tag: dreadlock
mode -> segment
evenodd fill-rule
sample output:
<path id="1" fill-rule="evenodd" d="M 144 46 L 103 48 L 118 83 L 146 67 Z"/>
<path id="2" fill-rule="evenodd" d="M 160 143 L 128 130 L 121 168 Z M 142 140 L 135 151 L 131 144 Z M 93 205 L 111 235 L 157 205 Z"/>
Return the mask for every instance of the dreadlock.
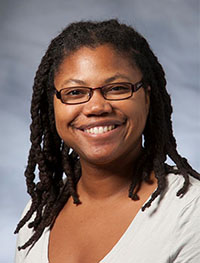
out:
<path id="1" fill-rule="evenodd" d="M 185 194 L 189 185 L 189 175 L 199 179 L 199 174 L 188 164 L 187 160 L 179 155 L 176 149 L 176 141 L 173 135 L 171 118 L 172 110 L 170 97 L 166 90 L 166 83 L 164 70 L 151 50 L 146 40 L 137 32 L 132 28 L 113 19 L 108 21 L 98 22 L 91 22 L 91 21 L 72 23 L 61 32 L 50 44 L 46 53 L 43 57 L 35 76 L 33 90 L 31 109 L 32 122 L 30 127 L 31 133 L 31 146 L 29 154 L 27 167 L 25 173 L 27 188 L 32 200 L 31 206 L 29 210 L 19 223 L 15 231 L 16 234 L 31 218 L 35 212 L 34 220 L 27 226 L 34 229 L 33 236 L 22 246 L 18 249 L 24 249 L 35 244 L 40 237 L 47 226 L 51 226 L 57 216 L 71 195 L 75 204 L 79 204 L 80 202 L 76 189 L 77 182 L 81 176 L 81 167 L 78 155 L 65 144 L 58 135 L 55 126 L 53 107 L 54 76 L 59 69 L 59 66 L 66 56 L 84 46 L 95 48 L 96 47 L 103 44 L 110 44 L 116 50 L 128 56 L 137 66 L 142 72 L 145 86 L 151 86 L 150 102 L 150 109 L 146 125 L 143 134 L 144 138 L 143 153 L 136 166 L 134 177 L 130 186 L 129 193 L 129 197 L 134 200 L 139 200 L 138 194 L 142 181 L 150 182 L 150 174 L 153 169 L 158 183 L 158 187 L 151 197 L 149 201 L 143 206 L 142 210 L 149 206 L 158 196 L 162 194 L 166 187 L 166 175 L 173 169 L 169 166 L 165 162 L 168 155 L 176 165 L 177 169 L 172 172 L 176 174 L 182 174 L 184 181 L 182 188 L 178 191 L 177 196 L 181 196 Z M 63 184 L 63 179 L 64 173 L 67 177 L 67 181 Z M 36 178 L 36 167 L 38 171 L 38 178 Z"/>

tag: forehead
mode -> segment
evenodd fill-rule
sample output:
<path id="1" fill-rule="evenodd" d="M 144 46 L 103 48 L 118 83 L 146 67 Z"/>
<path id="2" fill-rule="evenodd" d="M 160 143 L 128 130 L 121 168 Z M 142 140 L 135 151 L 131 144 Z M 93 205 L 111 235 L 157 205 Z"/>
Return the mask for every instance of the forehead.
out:
<path id="1" fill-rule="evenodd" d="M 130 78 L 131 75 L 133 77 L 132 81 L 138 80 L 136 75 L 140 75 L 139 78 L 141 78 L 141 73 L 133 61 L 131 61 L 127 54 L 120 52 L 116 50 L 110 45 L 101 45 L 95 48 L 87 47 L 83 47 L 65 57 L 61 63 L 55 76 L 55 83 L 59 79 L 67 78 L 71 79 L 72 78 L 80 79 L 86 82 L 96 81 L 97 82 L 110 77 L 113 75 L 120 74 L 126 75 Z"/>
<path id="2" fill-rule="evenodd" d="M 109 66 L 110 62 L 114 63 L 120 61 L 124 63 L 129 64 L 129 66 L 136 67 L 136 65 L 133 59 L 134 58 L 131 58 L 129 53 L 117 50 L 115 47 L 110 44 L 104 44 L 96 47 L 84 46 L 72 52 L 68 52 L 70 53 L 64 57 L 60 64 L 58 68 L 58 72 L 61 69 L 63 64 L 71 64 L 78 63 L 78 64 L 84 60 L 86 62 L 90 62 L 92 59 L 94 64 L 95 59 L 97 64 L 101 61 L 107 60 L 107 63 Z"/>

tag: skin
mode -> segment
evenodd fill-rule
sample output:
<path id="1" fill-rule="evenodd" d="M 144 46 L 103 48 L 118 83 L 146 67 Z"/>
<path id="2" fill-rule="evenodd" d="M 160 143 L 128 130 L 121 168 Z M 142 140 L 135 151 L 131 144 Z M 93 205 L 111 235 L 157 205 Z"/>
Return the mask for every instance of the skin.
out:
<path id="1" fill-rule="evenodd" d="M 78 153 L 80 157 L 82 169 L 82 175 L 95 174 L 100 170 L 100 175 L 107 173 L 117 173 L 121 174 L 122 169 L 124 174 L 131 169 L 132 172 L 133 161 L 137 159 L 141 151 L 141 140 L 149 109 L 149 95 L 141 87 L 129 100 L 115 101 L 109 101 L 104 99 L 99 90 L 96 90 L 89 102 L 77 105 L 68 105 L 64 104 L 54 96 L 54 106 L 57 131 L 62 139 Z M 54 83 L 57 90 L 67 87 L 83 85 L 90 87 L 97 87 L 114 82 L 127 82 L 136 83 L 142 79 L 142 75 L 139 69 L 131 64 L 126 57 L 121 56 L 109 46 L 105 45 L 94 49 L 84 47 L 67 57 L 60 66 L 58 73 L 56 74 Z M 107 125 L 118 124 L 117 128 L 109 132 L 95 135 L 84 132 L 84 128 Z"/>
<path id="2" fill-rule="evenodd" d="M 70 198 L 56 220 L 50 235 L 49 256 L 51 262 L 64 262 L 64 258 L 69 258 L 71 263 L 86 262 L 97 262 L 104 257 L 121 237 L 145 201 L 156 187 L 155 181 L 152 173 L 153 185 L 143 184 L 140 191 L 140 201 L 134 202 L 127 197 L 129 187 L 134 171 L 134 164 L 140 156 L 142 147 L 142 135 L 148 115 L 150 102 L 149 94 L 150 88 L 146 91 L 141 87 L 130 99 L 119 101 L 109 101 L 104 99 L 99 90 L 95 90 L 92 98 L 86 103 L 75 105 L 66 105 L 54 96 L 54 108 L 57 132 L 65 143 L 74 149 L 80 157 L 82 174 L 77 186 L 77 190 L 82 204 L 76 207 Z M 57 90 L 67 87 L 78 86 L 99 87 L 108 83 L 121 82 L 130 82 L 134 84 L 142 79 L 142 74 L 138 68 L 131 63 L 125 55 L 115 51 L 110 45 L 103 45 L 94 48 L 83 47 L 66 57 L 61 64 L 53 82 Z M 116 124 L 116 128 L 103 134 L 91 134 L 84 131 L 89 128 Z M 106 240 L 103 244 L 99 241 L 106 236 Z"/>

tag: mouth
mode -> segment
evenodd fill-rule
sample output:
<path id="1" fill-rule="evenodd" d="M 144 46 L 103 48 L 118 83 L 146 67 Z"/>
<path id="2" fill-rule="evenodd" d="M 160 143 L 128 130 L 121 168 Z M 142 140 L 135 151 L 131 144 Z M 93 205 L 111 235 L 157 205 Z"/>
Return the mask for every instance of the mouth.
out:
<path id="1" fill-rule="evenodd" d="M 76 125 L 74 128 L 79 130 L 86 134 L 91 135 L 102 135 L 108 133 L 114 132 L 114 130 L 117 130 L 126 123 L 126 120 L 106 120 L 108 121 L 103 120 L 101 121 L 95 121 L 88 124 L 76 127 Z"/>
<path id="2" fill-rule="evenodd" d="M 82 130 L 86 133 L 93 134 L 101 134 L 106 133 L 116 128 L 118 126 L 116 125 L 111 125 L 107 126 L 98 126 L 87 129 Z"/>

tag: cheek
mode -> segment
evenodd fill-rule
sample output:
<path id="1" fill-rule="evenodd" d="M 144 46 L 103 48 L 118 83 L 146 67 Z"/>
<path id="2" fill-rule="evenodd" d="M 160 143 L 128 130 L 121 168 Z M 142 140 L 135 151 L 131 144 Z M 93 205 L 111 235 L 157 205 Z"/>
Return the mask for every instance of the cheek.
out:
<path id="1" fill-rule="evenodd" d="M 56 128 L 59 135 L 62 139 L 63 139 L 65 133 L 68 126 L 72 120 L 73 116 L 71 111 L 70 110 L 67 105 L 65 105 L 58 101 L 54 98 L 54 112 Z"/>
<path id="2" fill-rule="evenodd" d="M 145 109 L 138 109 L 133 112 L 132 111 L 131 118 L 131 123 L 133 126 L 133 128 L 139 130 L 141 132 L 142 132 L 144 128 L 146 123 L 147 117 L 146 111 L 143 110 Z"/>
<path id="3" fill-rule="evenodd" d="M 143 100 L 142 101 L 138 101 L 136 104 L 136 100 L 134 103 L 130 103 L 130 104 L 127 110 L 127 116 L 129 116 L 130 133 L 135 132 L 139 134 L 137 135 L 141 135 L 143 131 L 144 130 L 148 115 L 149 108 L 147 103 Z"/>

